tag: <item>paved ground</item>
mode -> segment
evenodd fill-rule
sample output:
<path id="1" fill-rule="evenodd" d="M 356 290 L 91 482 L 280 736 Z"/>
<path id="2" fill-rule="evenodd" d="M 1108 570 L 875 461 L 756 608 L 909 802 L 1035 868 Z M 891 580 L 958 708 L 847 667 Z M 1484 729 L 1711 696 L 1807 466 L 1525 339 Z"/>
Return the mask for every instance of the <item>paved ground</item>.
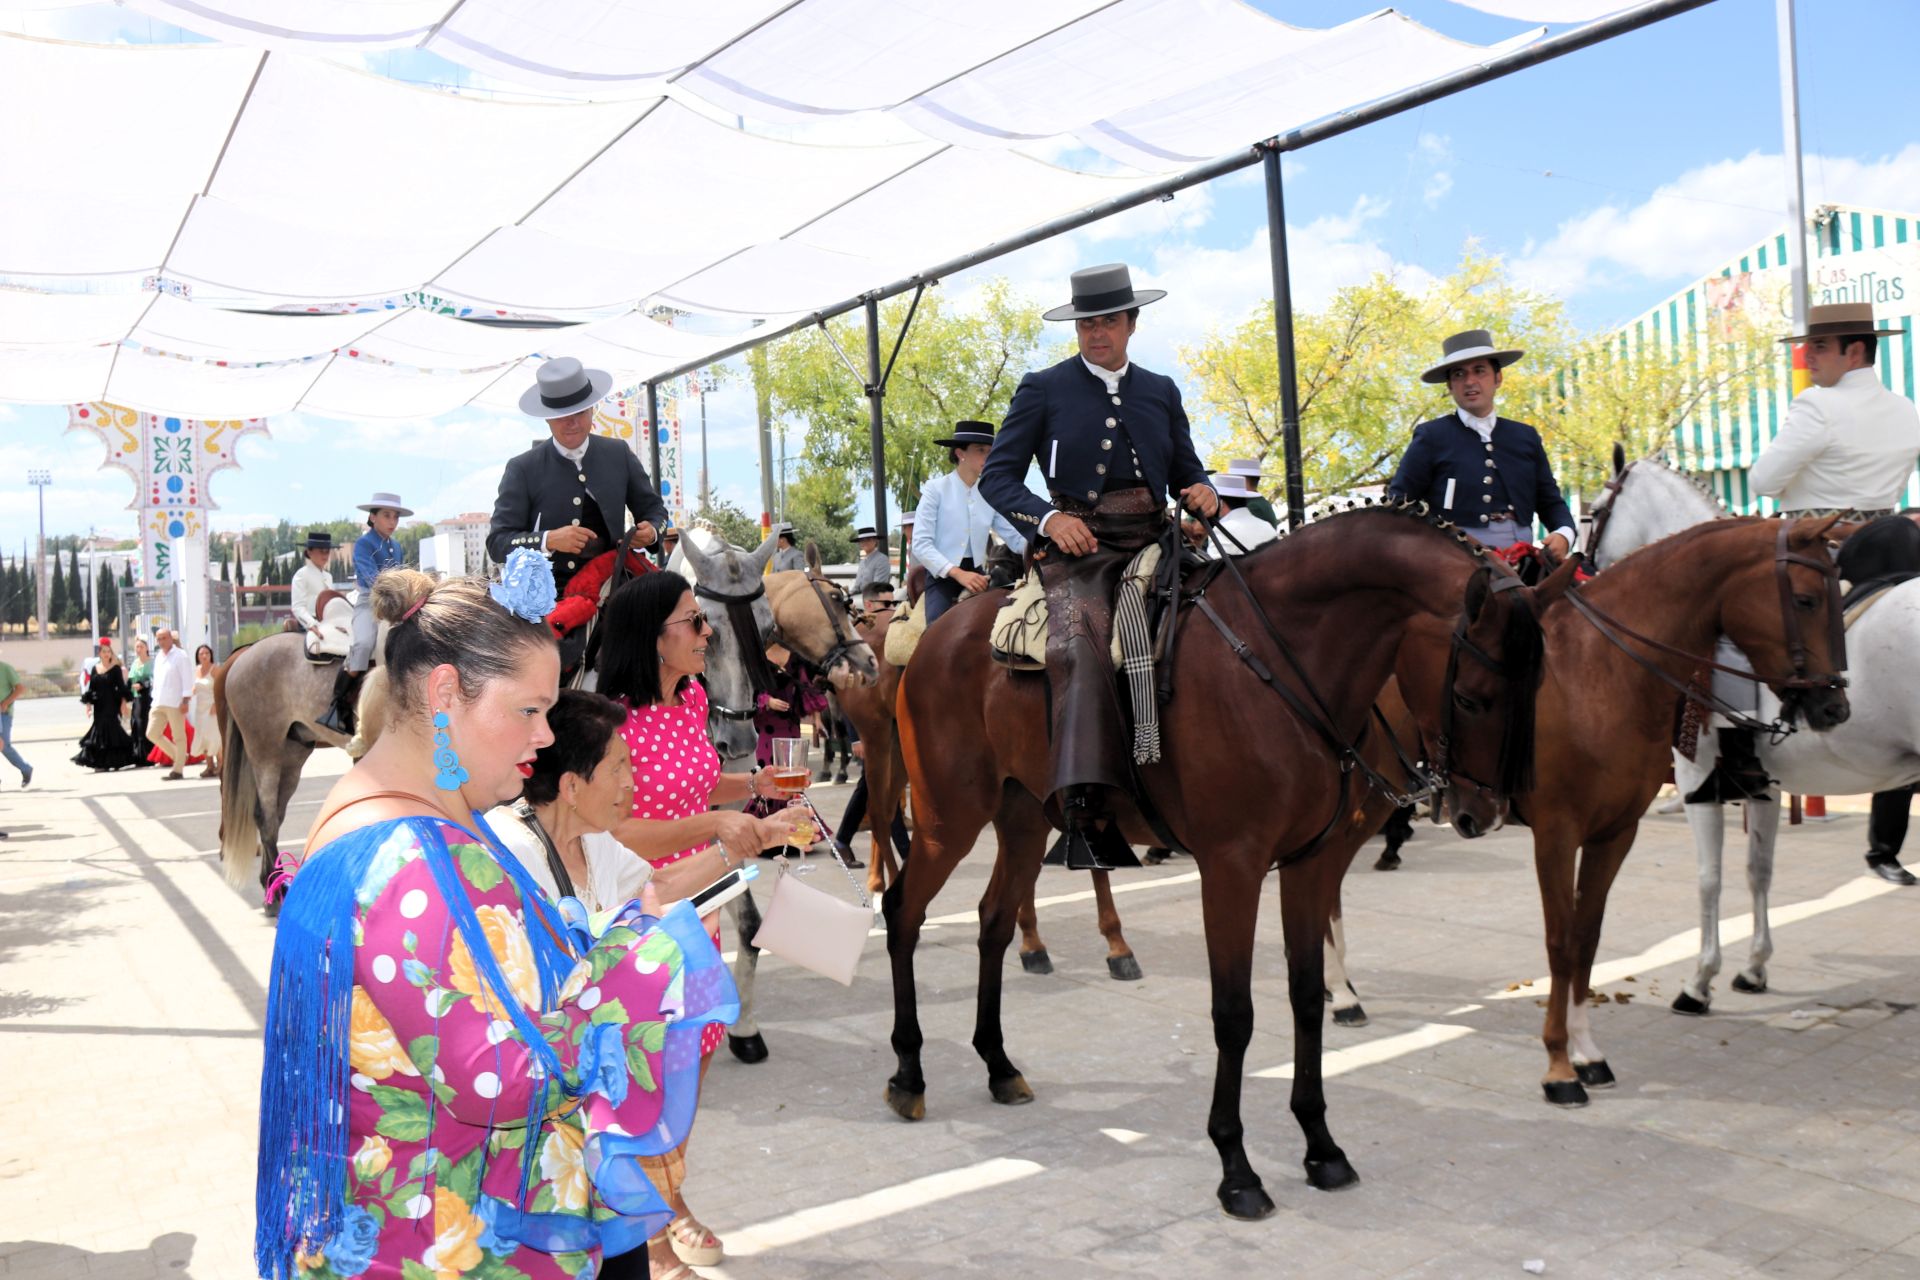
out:
<path id="1" fill-rule="evenodd" d="M 1246 1104 L 1250 1151 L 1280 1208 L 1267 1222 L 1231 1223 L 1214 1206 L 1218 1165 L 1203 1130 L 1212 1054 L 1197 895 L 1190 862 L 1129 874 L 1119 903 L 1146 979 L 1112 982 L 1079 876 L 1046 873 L 1041 918 L 1058 972 L 1029 977 L 1009 958 L 1007 1041 L 1039 1097 L 1026 1108 L 994 1106 L 969 1042 L 976 961 L 968 918 L 988 872 L 985 855 L 958 873 L 920 956 L 929 1117 L 908 1126 L 883 1107 L 891 1012 L 883 946 L 874 940 L 850 990 L 768 959 L 759 990 L 770 1061 L 748 1068 L 723 1055 L 711 1077 L 691 1162 L 690 1198 L 735 1255 L 708 1275 L 739 1277 L 1011 1275 L 1517 1275 L 1533 1259 L 1551 1276 L 1920 1276 L 1920 1019 L 1912 1015 L 1920 890 L 1888 891 L 1859 875 L 1864 820 L 1851 815 L 1786 833 L 1774 897 L 1777 951 L 1768 995 L 1720 993 L 1711 1018 L 1685 1021 L 1665 1009 L 1692 957 L 1693 859 L 1680 818 L 1650 818 L 1616 890 L 1602 959 L 1615 961 L 1595 1026 L 1622 1083 L 1582 1112 L 1553 1111 L 1540 1100 L 1537 985 L 1544 963 L 1525 833 L 1467 843 L 1424 827 L 1401 873 L 1355 872 L 1346 889 L 1351 965 L 1373 1025 L 1331 1032 L 1330 1120 L 1365 1181 L 1336 1196 L 1305 1187 L 1283 1071 L 1291 1058 L 1276 912 L 1266 912 Z M 0 1276 L 248 1276 L 259 1023 L 272 928 L 214 865 L 216 784 L 162 782 L 155 771 L 94 778 L 63 763 L 81 726 L 67 702 L 22 704 L 17 738 L 40 772 L 25 794 L 0 773 L 0 1107 Z M 344 759 L 321 755 L 290 825 L 297 832 Z M 822 807 L 836 812 L 846 790 L 825 787 Z M 1729 926 L 1747 904 L 1729 893 Z"/>

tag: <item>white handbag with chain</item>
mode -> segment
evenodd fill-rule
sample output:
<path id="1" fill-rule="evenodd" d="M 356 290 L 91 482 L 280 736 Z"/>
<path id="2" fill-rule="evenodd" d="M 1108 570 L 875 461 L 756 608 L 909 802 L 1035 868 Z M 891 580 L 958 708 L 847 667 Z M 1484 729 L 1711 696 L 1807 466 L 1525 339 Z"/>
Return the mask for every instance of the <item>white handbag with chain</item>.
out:
<path id="1" fill-rule="evenodd" d="M 863 886 L 846 865 L 835 858 L 861 900 L 857 906 L 804 883 L 788 869 L 786 857 L 773 859 L 778 870 L 769 900 L 762 910 L 762 922 L 751 944 L 844 985 L 850 985 L 874 919 L 871 902 Z"/>

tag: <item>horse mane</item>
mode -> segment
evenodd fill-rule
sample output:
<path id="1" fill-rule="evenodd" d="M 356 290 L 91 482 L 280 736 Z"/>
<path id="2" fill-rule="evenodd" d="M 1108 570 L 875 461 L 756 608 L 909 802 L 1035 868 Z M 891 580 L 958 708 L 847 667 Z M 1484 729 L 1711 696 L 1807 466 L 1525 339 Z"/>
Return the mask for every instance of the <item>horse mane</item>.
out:
<path id="1" fill-rule="evenodd" d="M 1488 558 L 1487 549 L 1464 530 L 1431 508 L 1424 501 L 1361 498 L 1331 505 L 1308 522 L 1309 526 L 1323 525 L 1349 516 L 1381 513 L 1397 515 L 1416 520 L 1448 536 L 1474 559 L 1485 562 Z M 1282 531 L 1274 541 L 1278 542 L 1291 535 L 1291 531 Z"/>
<path id="2" fill-rule="evenodd" d="M 1662 470 L 1685 481 L 1711 502 L 1717 511 L 1728 516 L 1734 515 L 1723 499 L 1695 474 L 1680 467 L 1670 460 L 1664 447 L 1639 460 L 1654 464 Z"/>

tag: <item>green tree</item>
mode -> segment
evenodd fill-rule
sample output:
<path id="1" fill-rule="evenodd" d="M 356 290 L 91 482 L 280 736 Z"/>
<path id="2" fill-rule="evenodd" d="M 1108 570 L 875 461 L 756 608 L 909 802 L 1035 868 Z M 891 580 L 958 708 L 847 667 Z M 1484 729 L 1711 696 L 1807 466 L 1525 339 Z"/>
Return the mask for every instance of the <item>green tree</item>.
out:
<path id="1" fill-rule="evenodd" d="M 91 602 L 88 592 L 88 580 L 82 576 L 78 553 L 78 541 L 76 537 L 69 545 L 68 580 L 70 584 L 67 614 L 64 620 L 69 629 L 76 630 L 84 628 L 89 619 Z"/>
<path id="2" fill-rule="evenodd" d="M 98 602 L 99 624 L 102 633 L 111 633 L 116 629 L 118 618 L 118 589 L 110 565 L 102 563 L 99 567 L 96 579 L 96 590 Z"/>
<path id="3" fill-rule="evenodd" d="M 1041 307 L 1015 294 L 1003 278 L 986 285 L 977 308 L 964 313 L 948 305 L 936 290 L 925 293 L 893 369 L 884 400 L 883 424 L 888 490 L 897 509 L 915 504 L 927 477 L 943 469 L 946 453 L 931 443 L 960 419 L 1001 420 L 1018 380 L 1041 358 Z M 812 471 L 834 473 L 863 488 L 871 484 L 870 417 L 861 374 L 850 371 L 839 352 L 845 352 L 864 371 L 865 330 L 859 320 L 828 321 L 838 351 L 817 326 L 770 345 L 766 383 L 774 413 L 804 426 L 803 455 Z M 887 359 L 911 301 L 901 296 L 881 305 L 882 359 Z M 798 527 L 796 483 L 789 488 L 786 514 Z"/>
<path id="4" fill-rule="evenodd" d="M 1469 328 L 1492 329 L 1502 345 L 1526 349 L 1527 360 L 1507 370 L 1500 401 L 1510 409 L 1542 398 L 1571 344 L 1560 302 L 1513 283 L 1500 260 L 1468 249 L 1455 273 L 1415 292 L 1385 273 L 1339 291 L 1324 310 L 1294 316 L 1305 486 L 1310 503 L 1389 480 L 1415 424 L 1448 411 L 1447 389 L 1419 381 L 1447 335 Z M 1217 332 L 1179 354 L 1197 390 L 1193 415 L 1226 430 L 1226 439 L 1215 460 L 1256 455 L 1277 473 L 1283 458 L 1274 321 L 1270 302 L 1229 332 Z M 1566 441 L 1556 438 L 1558 423 L 1540 422 L 1550 452 L 1563 452 Z"/>
<path id="5" fill-rule="evenodd" d="M 3 561 L 4 573 L 0 575 L 0 590 L 4 590 L 4 602 L 0 604 L 0 628 L 15 624 L 20 625 L 24 632 L 26 617 L 26 577 L 18 560 Z"/>
<path id="6" fill-rule="evenodd" d="M 758 522 L 735 504 L 720 499 L 713 504 L 699 509 L 692 519 L 706 519 L 715 525 L 726 540 L 734 545 L 750 549 L 757 548 L 764 539 Z"/>
<path id="7" fill-rule="evenodd" d="M 804 546 L 809 539 L 816 544 L 824 563 L 846 563 L 853 559 L 852 524 L 856 506 L 851 477 L 845 470 L 819 466 L 809 460 L 789 487 L 786 518 L 794 525 L 798 544 Z"/>
<path id="8" fill-rule="evenodd" d="M 56 550 L 50 554 L 51 564 L 51 583 L 45 620 L 50 630 L 56 632 L 64 624 L 68 608 L 68 589 L 63 565 Z"/>

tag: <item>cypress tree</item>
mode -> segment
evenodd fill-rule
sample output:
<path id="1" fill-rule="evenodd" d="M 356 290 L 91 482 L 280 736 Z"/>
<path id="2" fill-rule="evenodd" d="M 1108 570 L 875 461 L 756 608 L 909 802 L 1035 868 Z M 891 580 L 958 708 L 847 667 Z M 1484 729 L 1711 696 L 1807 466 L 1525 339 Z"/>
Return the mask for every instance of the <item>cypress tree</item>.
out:
<path id="1" fill-rule="evenodd" d="M 67 623 L 71 629 L 82 629 L 88 624 L 91 601 L 89 597 L 87 579 L 82 576 L 78 553 L 78 538 L 69 546 L 69 567 L 68 576 L 70 587 Z"/>
<path id="2" fill-rule="evenodd" d="M 57 631 L 66 617 L 68 591 L 62 562 L 56 551 L 51 557 L 51 585 L 45 621 L 51 631 Z"/>
<path id="3" fill-rule="evenodd" d="M 96 579 L 96 590 L 100 628 L 103 634 L 110 634 L 115 628 L 118 616 L 118 589 L 109 564 L 101 563 Z"/>

